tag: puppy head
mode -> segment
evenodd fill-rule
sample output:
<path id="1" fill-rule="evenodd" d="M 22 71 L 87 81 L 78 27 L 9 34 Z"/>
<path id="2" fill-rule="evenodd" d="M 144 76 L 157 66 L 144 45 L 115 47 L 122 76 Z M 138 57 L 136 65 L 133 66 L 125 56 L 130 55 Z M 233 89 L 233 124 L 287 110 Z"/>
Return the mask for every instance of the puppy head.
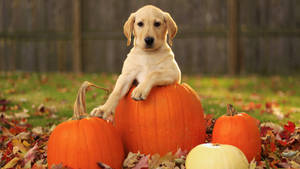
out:
<path id="1" fill-rule="evenodd" d="M 129 46 L 131 42 L 131 34 L 133 31 L 134 39 L 134 46 L 141 48 L 148 51 L 155 50 L 161 47 L 166 41 L 168 33 L 169 39 L 169 44 L 172 45 L 172 41 L 175 36 L 177 32 L 177 26 L 172 18 L 169 13 L 163 11 L 156 7 L 151 5 L 148 5 L 141 8 L 134 13 L 132 13 L 124 25 L 124 33 L 127 39 L 127 46 Z"/>

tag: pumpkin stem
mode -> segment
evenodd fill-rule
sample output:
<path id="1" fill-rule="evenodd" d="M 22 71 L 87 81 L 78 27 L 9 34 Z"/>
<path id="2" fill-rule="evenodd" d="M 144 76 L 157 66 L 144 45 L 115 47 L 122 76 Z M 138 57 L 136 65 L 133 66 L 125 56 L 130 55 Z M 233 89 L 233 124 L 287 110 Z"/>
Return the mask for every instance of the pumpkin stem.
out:
<path id="1" fill-rule="evenodd" d="M 229 116 L 233 116 L 239 113 L 234 109 L 234 108 L 232 104 L 227 104 L 227 115 Z"/>
<path id="2" fill-rule="evenodd" d="M 86 92 L 89 88 L 91 86 L 101 89 L 109 93 L 109 90 L 105 88 L 101 87 L 98 86 L 94 84 L 87 81 L 84 81 L 80 88 L 79 88 L 76 100 L 74 104 L 74 110 L 73 119 L 79 120 L 86 116 L 90 116 L 86 113 L 86 109 L 85 96 Z"/>

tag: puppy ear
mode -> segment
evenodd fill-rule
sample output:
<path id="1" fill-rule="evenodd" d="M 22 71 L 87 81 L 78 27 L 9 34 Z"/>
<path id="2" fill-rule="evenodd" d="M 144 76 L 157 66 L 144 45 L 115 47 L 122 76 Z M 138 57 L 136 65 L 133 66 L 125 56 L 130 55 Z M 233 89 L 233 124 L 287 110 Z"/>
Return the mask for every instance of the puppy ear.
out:
<path id="1" fill-rule="evenodd" d="M 169 13 L 165 12 L 164 17 L 165 21 L 167 25 L 167 29 L 169 38 L 169 43 L 171 47 L 172 45 L 172 41 L 175 36 L 177 32 L 177 26 L 175 22 L 172 17 L 171 17 Z"/>
<path id="2" fill-rule="evenodd" d="M 125 23 L 123 27 L 123 31 L 125 36 L 126 36 L 127 40 L 127 45 L 128 47 L 131 43 L 131 32 L 132 34 L 135 18 L 135 13 L 132 13 L 128 19 Z"/>

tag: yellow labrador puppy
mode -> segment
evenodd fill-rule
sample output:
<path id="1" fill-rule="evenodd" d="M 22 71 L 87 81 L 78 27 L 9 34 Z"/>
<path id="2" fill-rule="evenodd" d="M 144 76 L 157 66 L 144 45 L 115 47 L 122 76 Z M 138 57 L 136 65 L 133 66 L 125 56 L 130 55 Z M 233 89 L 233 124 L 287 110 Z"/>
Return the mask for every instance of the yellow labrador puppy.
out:
<path id="1" fill-rule="evenodd" d="M 160 85 L 166 85 L 181 81 L 181 72 L 174 58 L 174 55 L 170 47 L 167 42 L 167 33 L 169 37 L 169 44 L 172 45 L 172 41 L 176 34 L 177 30 L 177 25 L 171 17 L 169 13 L 163 11 L 155 6 L 148 5 L 141 8 L 134 13 L 132 13 L 124 25 L 124 33 L 127 39 L 127 46 L 131 45 L 131 35 L 133 32 L 134 38 L 134 45 L 127 56 L 126 60 L 124 62 L 121 74 L 118 78 L 115 86 L 112 92 L 108 98 L 105 104 L 94 109 L 91 113 L 91 115 L 98 116 L 102 116 L 106 118 L 114 113 L 116 107 L 120 99 L 127 94 L 134 81 L 138 81 L 138 84 L 131 94 L 132 99 L 139 101 L 146 99 L 152 87 Z"/>

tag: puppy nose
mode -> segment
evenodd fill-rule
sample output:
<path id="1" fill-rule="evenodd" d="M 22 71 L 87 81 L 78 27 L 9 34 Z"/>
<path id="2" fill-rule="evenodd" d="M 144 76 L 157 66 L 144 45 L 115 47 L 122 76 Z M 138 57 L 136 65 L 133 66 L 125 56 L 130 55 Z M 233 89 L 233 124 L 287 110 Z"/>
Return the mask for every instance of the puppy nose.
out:
<path id="1" fill-rule="evenodd" d="M 152 37 L 147 37 L 144 39 L 146 44 L 148 45 L 152 45 L 154 41 L 154 38 Z"/>

